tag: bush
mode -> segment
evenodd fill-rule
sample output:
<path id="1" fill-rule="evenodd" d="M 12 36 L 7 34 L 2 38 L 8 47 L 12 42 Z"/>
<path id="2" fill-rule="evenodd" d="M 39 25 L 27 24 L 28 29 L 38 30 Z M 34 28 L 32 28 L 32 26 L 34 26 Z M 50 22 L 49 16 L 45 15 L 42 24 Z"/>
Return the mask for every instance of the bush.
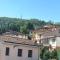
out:
<path id="1" fill-rule="evenodd" d="M 43 60 L 54 59 L 58 60 L 57 50 L 55 48 L 51 53 L 48 48 L 49 47 L 45 47 L 41 49 L 40 58 Z"/>
<path id="2" fill-rule="evenodd" d="M 58 56 L 57 51 L 58 50 L 54 49 L 51 54 L 52 54 L 52 58 L 57 59 L 58 60 Z"/>
<path id="3" fill-rule="evenodd" d="M 43 60 L 47 60 L 49 58 L 49 54 L 48 47 L 44 47 L 41 49 L 40 58 Z"/>

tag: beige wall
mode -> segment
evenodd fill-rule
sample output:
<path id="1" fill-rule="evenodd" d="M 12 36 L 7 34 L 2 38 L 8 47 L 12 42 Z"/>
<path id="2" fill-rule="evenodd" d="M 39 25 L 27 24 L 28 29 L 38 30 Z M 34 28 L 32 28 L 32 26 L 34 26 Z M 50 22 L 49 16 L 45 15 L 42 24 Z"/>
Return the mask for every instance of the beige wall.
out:
<path id="1" fill-rule="evenodd" d="M 52 48 L 56 48 L 56 38 L 54 42 L 52 38 L 51 40 L 50 38 L 49 43 L 52 47 Z"/>
<path id="2" fill-rule="evenodd" d="M 40 40 L 40 36 L 36 33 L 35 35 L 35 39 L 38 40 Z"/>
<path id="3" fill-rule="evenodd" d="M 3 50 L 2 52 L 3 48 L 3 43 L 2 45 L 0 41 L 0 60 L 2 60 L 3 56 L 2 58 L 2 54 Z"/>
<path id="4" fill-rule="evenodd" d="M 57 37 L 56 39 L 56 43 L 57 47 L 60 47 L 60 37 Z"/>
<path id="5" fill-rule="evenodd" d="M 11 44 L 10 45 L 8 44 L 3 44 L 1 50 L 2 48 L 1 54 L 2 52 L 2 56 L 0 56 L 1 57 L 3 58 L 0 60 L 38 60 L 38 47 L 28 46 L 19 45 L 21 46 L 12 47 L 15 45 Z M 22 53 L 22 57 L 19 57 L 17 56 L 18 48 L 23 49 Z M 8 56 L 5 55 L 6 46 L 7 47 L 11 48 L 10 49 L 10 55 Z M 33 52 L 32 58 L 28 58 L 28 50 L 32 50 L 33 51 L 32 54 Z"/>

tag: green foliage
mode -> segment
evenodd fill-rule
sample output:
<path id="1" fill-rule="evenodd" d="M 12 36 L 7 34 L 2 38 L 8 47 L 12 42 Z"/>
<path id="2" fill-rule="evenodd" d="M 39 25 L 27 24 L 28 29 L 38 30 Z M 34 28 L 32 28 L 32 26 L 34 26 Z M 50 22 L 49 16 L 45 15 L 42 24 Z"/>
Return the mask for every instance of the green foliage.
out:
<path id="1" fill-rule="evenodd" d="M 55 48 L 54 51 L 53 50 L 51 56 L 52 54 L 52 58 L 58 59 L 57 55 L 58 57 L 57 50 Z"/>
<path id="2" fill-rule="evenodd" d="M 29 32 L 25 27 L 22 29 L 22 33 L 26 35 L 27 34 L 29 34 Z"/>
<path id="3" fill-rule="evenodd" d="M 46 59 L 47 60 L 49 57 L 49 53 L 48 55 L 49 50 L 48 52 L 48 47 L 43 47 L 41 50 L 40 57 L 42 60 Z"/>
<path id="4" fill-rule="evenodd" d="M 47 22 L 37 19 L 28 19 L 30 20 L 25 19 L 13 18 L 4 17 L 0 17 L 0 33 L 1 33 L 11 30 L 23 33 L 25 34 L 32 30 L 42 27 L 45 25 L 50 24 L 54 24 L 51 22 Z"/>
<path id="5" fill-rule="evenodd" d="M 45 47 L 41 50 L 40 57 L 42 60 L 54 59 L 58 60 L 57 50 L 56 52 L 55 48 L 51 53 L 48 49 L 48 47 Z"/>
<path id="6" fill-rule="evenodd" d="M 32 23 L 28 23 L 26 28 L 29 30 L 34 30 L 34 27 Z"/>

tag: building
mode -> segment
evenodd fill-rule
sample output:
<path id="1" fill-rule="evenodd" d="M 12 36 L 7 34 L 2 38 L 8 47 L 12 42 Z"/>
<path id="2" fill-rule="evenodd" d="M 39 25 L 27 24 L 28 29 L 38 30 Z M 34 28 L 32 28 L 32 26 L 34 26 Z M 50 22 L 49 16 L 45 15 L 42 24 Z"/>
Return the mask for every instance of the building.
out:
<path id="1" fill-rule="evenodd" d="M 60 27 L 58 26 L 56 26 L 52 25 L 54 26 L 50 25 L 49 26 L 45 26 L 39 29 L 37 29 L 31 32 L 34 34 L 32 34 L 33 36 L 33 41 L 38 41 L 44 45 L 44 46 L 48 46 L 51 45 L 53 49 L 54 48 L 58 47 L 56 48 L 60 47 Z"/>
<path id="2" fill-rule="evenodd" d="M 18 37 L 20 36 L 12 35 L 0 35 L 0 60 L 38 60 L 38 54 L 39 54 L 38 50 L 38 46 L 36 45 L 35 44 L 32 40 L 25 39 L 21 38 Z"/>
<path id="3" fill-rule="evenodd" d="M 32 38 L 30 41 L 27 37 L 27 36 L 22 35 L 20 34 L 21 35 L 18 34 L 16 35 L 9 32 L 5 33 L 1 35 L 0 36 L 0 59 L 3 60 L 37 60 L 41 57 L 39 57 L 40 51 L 40 45 L 43 44 L 44 46 L 48 46 L 51 45 L 53 49 L 54 48 L 55 50 L 56 46 L 58 48 L 60 48 L 60 27 L 56 26 L 43 26 L 45 27 L 32 31 L 32 36 L 31 34 Z"/>

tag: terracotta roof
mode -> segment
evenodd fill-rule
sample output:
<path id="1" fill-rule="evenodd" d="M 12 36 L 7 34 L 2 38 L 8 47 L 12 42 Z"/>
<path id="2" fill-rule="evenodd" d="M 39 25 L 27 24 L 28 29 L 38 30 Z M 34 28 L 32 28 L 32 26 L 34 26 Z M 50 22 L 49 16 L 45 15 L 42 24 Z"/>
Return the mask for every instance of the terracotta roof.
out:
<path id="1" fill-rule="evenodd" d="M 45 26 L 41 28 L 39 28 L 31 32 L 37 32 L 37 33 L 41 32 L 42 33 L 43 32 L 50 31 L 54 28 L 60 28 L 59 26 L 52 25 L 54 26 L 51 25 L 49 26 L 45 27 L 47 26 Z"/>
<path id="2" fill-rule="evenodd" d="M 23 44 L 30 45 L 35 45 L 33 41 L 31 40 L 20 38 L 17 36 L 6 35 L 2 35 L 1 37 L 0 35 L 0 41 L 3 41 L 13 43 L 17 43 L 15 44 L 19 43 L 17 44 L 22 44 L 25 45 Z"/>
<path id="3" fill-rule="evenodd" d="M 41 34 L 51 33 L 50 32 L 54 34 L 56 34 L 54 32 L 59 29 L 60 29 L 60 27 L 58 26 L 53 26 L 55 27 L 50 27 L 37 29 L 31 32 Z"/>

